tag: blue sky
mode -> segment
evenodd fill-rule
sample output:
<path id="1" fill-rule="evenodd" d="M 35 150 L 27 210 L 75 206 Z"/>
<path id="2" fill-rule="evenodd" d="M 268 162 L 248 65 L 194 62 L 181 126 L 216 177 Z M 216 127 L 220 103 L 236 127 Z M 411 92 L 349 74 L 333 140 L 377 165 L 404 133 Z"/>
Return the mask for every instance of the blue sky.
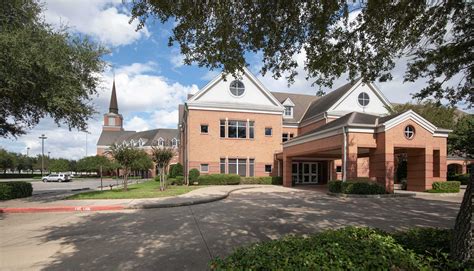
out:
<path id="1" fill-rule="evenodd" d="M 175 128 L 178 120 L 178 104 L 184 102 L 188 93 L 195 92 L 213 78 L 218 75 L 220 71 L 210 71 L 205 68 L 200 68 L 195 65 L 189 66 L 183 65 L 181 56 L 177 47 L 168 47 L 168 40 L 174 22 L 160 23 L 148 23 L 141 31 L 135 32 L 136 22 L 129 24 L 129 12 L 120 0 L 45 0 L 44 19 L 55 26 L 67 24 L 72 32 L 90 36 L 110 49 L 112 53 L 104 57 L 115 72 L 119 109 L 125 119 L 125 129 L 138 131 L 162 127 Z M 30 148 L 29 155 L 38 155 L 42 149 L 38 136 L 45 134 L 48 138 L 45 144 L 45 151 L 50 152 L 52 157 L 62 157 L 72 159 L 78 159 L 86 155 L 94 155 L 96 143 L 101 131 L 102 116 L 107 110 L 113 77 L 111 68 L 101 75 L 102 83 L 94 103 L 99 114 L 89 124 L 89 133 L 86 140 L 86 133 L 70 130 L 64 127 L 59 127 L 49 119 L 44 120 L 26 135 L 16 139 L 0 139 L 1 147 L 14 152 L 26 153 L 26 148 Z M 313 94 L 318 90 L 311 86 L 311 81 L 305 81 L 305 73 L 302 67 L 297 68 L 299 73 L 294 84 L 288 87 L 285 79 L 274 80 L 270 75 L 264 77 L 258 73 L 261 63 L 259 54 L 247 54 L 247 60 L 251 71 L 255 73 L 265 86 L 272 91 L 283 91 Z M 391 102 L 407 102 L 412 100 L 410 94 L 423 87 L 425 81 L 419 80 L 413 83 L 403 84 L 403 74 L 406 62 L 401 59 L 393 71 L 394 81 L 382 84 L 377 84 Z M 294 57 L 303 65 L 305 57 L 304 51 Z M 336 80 L 334 88 L 346 82 L 344 77 Z"/>

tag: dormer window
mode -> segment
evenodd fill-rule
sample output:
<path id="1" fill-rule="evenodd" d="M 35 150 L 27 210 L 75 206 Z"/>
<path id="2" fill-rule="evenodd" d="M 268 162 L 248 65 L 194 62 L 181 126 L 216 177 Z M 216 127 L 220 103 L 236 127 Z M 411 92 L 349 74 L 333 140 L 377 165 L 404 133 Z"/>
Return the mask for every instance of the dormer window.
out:
<path id="1" fill-rule="evenodd" d="M 176 148 L 178 144 L 178 140 L 175 138 L 173 138 L 172 141 L 172 147 L 175 148 Z"/>
<path id="2" fill-rule="evenodd" d="M 293 115 L 293 107 L 291 106 L 285 106 L 284 112 L 284 116 L 287 117 L 291 118 Z"/>
<path id="3" fill-rule="evenodd" d="M 159 138 L 158 143 L 159 146 L 163 147 L 164 145 L 164 139 L 163 138 Z"/>

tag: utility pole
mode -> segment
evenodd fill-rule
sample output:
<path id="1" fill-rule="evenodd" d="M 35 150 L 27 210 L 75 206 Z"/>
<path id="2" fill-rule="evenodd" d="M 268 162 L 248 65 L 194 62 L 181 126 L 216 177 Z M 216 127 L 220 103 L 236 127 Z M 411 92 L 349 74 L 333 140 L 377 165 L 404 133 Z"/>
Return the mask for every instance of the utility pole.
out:
<path id="1" fill-rule="evenodd" d="M 42 165 L 41 170 L 41 175 L 43 178 L 44 166 L 44 140 L 48 138 L 43 134 L 38 138 L 42 140 L 42 156 L 41 160 Z"/>
<path id="2" fill-rule="evenodd" d="M 28 158 L 29 154 L 30 147 L 27 147 L 26 157 L 27 156 Z"/>

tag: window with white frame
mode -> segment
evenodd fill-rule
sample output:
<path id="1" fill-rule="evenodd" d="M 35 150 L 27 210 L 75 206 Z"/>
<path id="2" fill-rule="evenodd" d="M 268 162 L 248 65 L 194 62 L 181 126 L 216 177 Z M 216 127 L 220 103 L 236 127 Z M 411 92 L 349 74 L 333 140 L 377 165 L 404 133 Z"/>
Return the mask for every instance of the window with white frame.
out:
<path id="1" fill-rule="evenodd" d="M 412 139 L 414 137 L 415 133 L 415 128 L 411 125 L 407 125 L 409 126 L 406 126 L 404 130 L 404 134 L 407 139 Z"/>
<path id="2" fill-rule="evenodd" d="M 220 172 L 221 174 L 225 174 L 226 172 L 226 160 L 225 158 L 221 158 L 220 161 Z"/>
<path id="3" fill-rule="evenodd" d="M 209 128 L 207 124 L 201 124 L 201 129 L 200 127 L 201 134 L 208 134 L 208 130 L 209 132 L 208 128 Z"/>
<path id="4" fill-rule="evenodd" d="M 200 164 L 200 172 L 206 173 L 209 172 L 209 164 Z"/>
<path id="5" fill-rule="evenodd" d="M 249 159 L 249 177 L 253 177 L 254 176 L 255 166 L 255 159 Z"/>
<path id="6" fill-rule="evenodd" d="M 228 173 L 231 174 L 237 174 L 243 177 L 247 176 L 246 175 L 247 160 L 245 159 L 228 158 Z"/>
<path id="7" fill-rule="evenodd" d="M 175 148 L 178 146 L 178 140 L 175 138 L 173 138 L 172 141 L 172 147 Z"/>
<path id="8" fill-rule="evenodd" d="M 271 173 L 272 171 L 272 165 L 271 164 L 267 164 L 266 166 L 265 164 L 265 172 L 267 173 Z"/>
<path id="9" fill-rule="evenodd" d="M 284 142 L 288 141 L 289 137 L 288 133 L 282 133 L 282 142 Z"/>
<path id="10" fill-rule="evenodd" d="M 245 91 L 245 87 L 242 81 L 238 80 L 235 80 L 230 83 L 230 91 L 234 96 L 239 97 L 243 95 Z"/>
<path id="11" fill-rule="evenodd" d="M 109 117 L 108 120 L 108 125 L 111 126 L 115 126 L 116 124 L 115 117 Z"/>
<path id="12" fill-rule="evenodd" d="M 159 138 L 158 143 L 158 145 L 163 147 L 165 142 L 163 138 Z"/>
<path id="13" fill-rule="evenodd" d="M 255 131 L 255 125 L 254 121 L 231 120 L 225 121 L 227 120 L 220 120 L 220 137 L 223 138 L 227 137 L 228 138 L 239 138 L 243 139 L 248 138 L 254 138 L 255 134 L 254 129 Z"/>
<path id="14" fill-rule="evenodd" d="M 265 136 L 272 136 L 272 128 L 270 127 L 265 127 Z"/>
<path id="15" fill-rule="evenodd" d="M 358 103 L 362 106 L 364 107 L 368 105 L 370 101 L 369 95 L 365 92 L 361 92 L 358 96 Z"/>
<path id="16" fill-rule="evenodd" d="M 293 115 L 293 106 L 284 106 L 284 116 L 287 117 L 292 117 Z"/>

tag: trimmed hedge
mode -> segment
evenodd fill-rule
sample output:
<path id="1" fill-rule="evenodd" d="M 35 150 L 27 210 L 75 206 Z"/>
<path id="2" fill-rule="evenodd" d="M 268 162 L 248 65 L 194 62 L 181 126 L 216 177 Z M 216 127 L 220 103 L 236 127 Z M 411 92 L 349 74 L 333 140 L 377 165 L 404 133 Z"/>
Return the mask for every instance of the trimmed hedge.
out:
<path id="1" fill-rule="evenodd" d="M 170 185 L 183 185 L 184 183 L 184 177 L 182 176 L 177 176 L 174 178 L 169 178 L 167 179 L 167 183 Z"/>
<path id="2" fill-rule="evenodd" d="M 303 237 L 287 236 L 280 240 L 274 240 L 255 244 L 245 248 L 239 248 L 226 258 L 217 258 L 211 261 L 210 266 L 212 270 L 423 270 L 428 268 L 428 264 L 422 257 L 410 250 L 404 249 L 401 245 L 396 243 L 395 239 L 389 235 L 380 231 L 368 228 L 347 227 L 343 229 L 326 231 L 311 235 L 307 238 Z"/>
<path id="3" fill-rule="evenodd" d="M 338 180 L 336 181 L 330 181 L 328 184 L 329 191 L 333 193 L 356 194 L 366 195 L 385 194 L 387 193 L 385 188 L 376 183 L 370 182 L 362 182 L 354 180 L 350 180 L 343 182 Z"/>
<path id="4" fill-rule="evenodd" d="M 197 182 L 200 176 L 200 173 L 198 169 L 194 168 L 189 171 L 188 179 L 189 177 L 189 184 L 191 185 L 195 182 Z"/>
<path id="5" fill-rule="evenodd" d="M 348 227 L 337 230 L 329 230 L 306 237 L 287 236 L 281 239 L 258 243 L 247 247 L 237 249 L 229 256 L 225 258 L 215 258 L 210 263 L 211 270 L 458 270 L 469 269 L 471 266 L 463 266 L 450 260 L 448 255 L 449 249 L 449 243 L 452 235 L 450 230 L 426 228 L 417 228 L 404 232 L 389 233 L 369 228 Z"/>
<path id="6" fill-rule="evenodd" d="M 6 200 L 18 198 L 28 197 L 32 195 L 33 189 L 31 183 L 18 181 L 15 181 L 11 182 L 0 182 L 0 200 Z"/>
<path id="7" fill-rule="evenodd" d="M 275 177 L 268 176 L 264 177 L 241 177 L 240 184 L 259 184 L 278 185 L 282 185 L 283 181 L 283 178 L 281 177 Z"/>
<path id="8" fill-rule="evenodd" d="M 236 174 L 210 174 L 208 175 L 203 175 L 199 176 L 198 181 L 199 185 L 236 185 L 240 183 L 240 176 Z"/>
<path id="9" fill-rule="evenodd" d="M 175 178 L 177 176 L 182 176 L 184 175 L 184 171 L 183 166 L 179 163 L 175 164 L 170 165 L 169 174 L 169 175 L 171 178 Z"/>
<path id="10" fill-rule="evenodd" d="M 450 181 L 448 182 L 433 182 L 431 191 L 430 189 L 428 192 L 435 193 L 456 193 L 460 191 L 460 187 L 461 183 L 458 181 Z"/>
<path id="11" fill-rule="evenodd" d="M 456 174 L 458 175 L 448 176 L 448 181 L 458 181 L 462 184 L 460 185 L 467 185 L 469 181 L 470 176 L 468 175 L 470 174 Z"/>

